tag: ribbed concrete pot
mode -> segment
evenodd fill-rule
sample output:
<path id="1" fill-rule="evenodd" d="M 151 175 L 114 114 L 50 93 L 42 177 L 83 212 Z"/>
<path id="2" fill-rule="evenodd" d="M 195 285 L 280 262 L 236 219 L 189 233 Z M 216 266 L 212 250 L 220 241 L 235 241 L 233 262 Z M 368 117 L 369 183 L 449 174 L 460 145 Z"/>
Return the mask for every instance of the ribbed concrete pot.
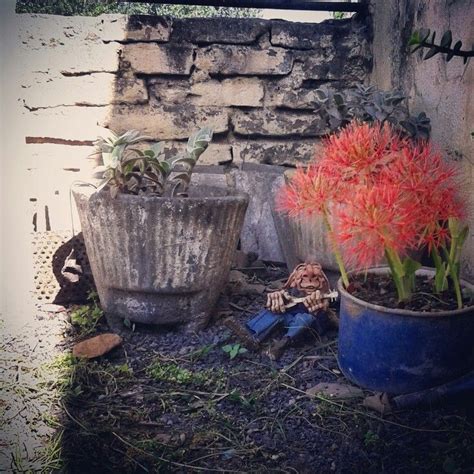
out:
<path id="1" fill-rule="evenodd" d="M 286 182 L 283 177 L 276 180 L 272 189 L 271 208 L 276 231 L 285 262 L 290 271 L 302 262 L 319 262 L 325 270 L 336 271 L 340 270 L 334 257 L 327 230 L 324 224 L 322 217 L 315 215 L 310 217 L 304 216 L 297 218 L 290 218 L 285 214 L 276 210 L 276 199 L 278 194 Z M 287 181 L 290 178 L 286 176 Z"/>
<path id="2" fill-rule="evenodd" d="M 184 198 L 148 197 L 120 194 L 113 200 L 107 191 L 95 193 L 88 188 L 78 187 L 73 192 L 78 210 L 91 267 L 101 303 L 106 313 L 115 317 L 127 318 L 131 321 L 150 324 L 192 323 L 192 327 L 199 328 L 207 324 L 211 312 L 226 281 L 241 230 L 248 202 L 246 194 L 223 188 L 198 186 L 190 189 L 190 197 Z"/>

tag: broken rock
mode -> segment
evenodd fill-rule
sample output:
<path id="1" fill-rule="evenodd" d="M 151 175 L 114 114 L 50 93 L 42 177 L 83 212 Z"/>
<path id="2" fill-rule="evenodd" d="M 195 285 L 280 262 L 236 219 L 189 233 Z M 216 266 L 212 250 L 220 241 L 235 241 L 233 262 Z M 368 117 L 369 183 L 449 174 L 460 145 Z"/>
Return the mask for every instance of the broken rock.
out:
<path id="1" fill-rule="evenodd" d="M 306 390 L 306 394 L 312 397 L 318 394 L 320 394 L 330 398 L 343 400 L 344 399 L 359 398 L 363 398 L 363 391 L 356 387 L 350 385 L 337 383 L 320 383 Z"/>
<path id="2" fill-rule="evenodd" d="M 73 356 L 91 359 L 104 355 L 122 343 L 122 339 L 119 335 L 111 333 L 106 333 L 88 339 L 78 343 L 73 348 Z"/>
<path id="3" fill-rule="evenodd" d="M 240 295 L 251 294 L 255 295 L 264 293 L 266 289 L 265 285 L 256 283 L 249 283 L 245 274 L 239 271 L 235 270 L 231 270 L 229 274 L 228 290 L 232 294 Z"/>

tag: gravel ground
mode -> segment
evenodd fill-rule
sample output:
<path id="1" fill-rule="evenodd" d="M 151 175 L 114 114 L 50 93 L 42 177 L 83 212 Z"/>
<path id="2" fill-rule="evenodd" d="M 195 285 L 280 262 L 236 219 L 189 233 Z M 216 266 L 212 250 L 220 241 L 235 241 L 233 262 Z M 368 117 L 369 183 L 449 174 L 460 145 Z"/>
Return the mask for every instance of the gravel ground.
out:
<path id="1" fill-rule="evenodd" d="M 474 472 L 474 438 L 473 417 L 469 407 L 452 407 L 401 412 L 383 416 L 362 406 L 362 398 L 357 397 L 342 401 L 322 396 L 308 396 L 304 391 L 321 382 L 347 383 L 339 372 L 335 357 L 337 342 L 335 332 L 320 337 L 314 333 L 287 351 L 280 361 L 272 363 L 263 352 L 245 352 L 232 359 L 221 347 L 240 342 L 222 322 L 225 317 L 231 316 L 243 322 L 260 309 L 265 299 L 264 294 L 234 295 L 222 298 L 214 323 L 200 333 L 190 334 L 183 328 L 115 327 L 124 339 L 122 346 L 93 362 L 75 361 L 67 355 L 73 343 L 84 338 L 84 333 L 66 323 L 67 315 L 60 313 L 36 322 L 30 339 L 38 343 L 36 349 L 19 340 L 7 340 L 1 345 L 8 354 L 2 360 L 7 390 L 0 404 L 4 416 L 2 446 L 6 451 L 0 461 L 7 470 L 26 472 L 25 466 L 49 472 L 57 468 L 73 473 L 140 472 L 240 472 L 363 473 Z M 280 276 L 277 271 L 253 276 L 252 282 L 266 283 Z M 103 317 L 94 329 L 95 333 L 111 331 Z M 46 344 L 42 337 L 53 333 L 56 327 L 59 338 Z M 26 390 L 28 384 L 40 387 L 37 392 Z M 35 381 L 23 376 L 23 372 L 31 374 Z M 11 448 L 12 439 L 17 447 L 16 454 Z"/>

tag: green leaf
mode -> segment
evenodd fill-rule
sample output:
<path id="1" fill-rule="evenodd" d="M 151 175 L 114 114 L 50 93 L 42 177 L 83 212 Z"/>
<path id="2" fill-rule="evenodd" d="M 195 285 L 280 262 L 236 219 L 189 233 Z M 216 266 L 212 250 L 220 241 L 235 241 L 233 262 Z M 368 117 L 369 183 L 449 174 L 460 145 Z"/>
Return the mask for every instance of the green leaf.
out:
<path id="1" fill-rule="evenodd" d="M 141 174 L 144 174 L 146 167 L 146 159 L 140 159 L 142 160 L 138 160 L 138 166 Z"/>
<path id="2" fill-rule="evenodd" d="M 162 160 L 164 161 L 160 161 L 159 164 L 162 170 L 164 171 L 165 175 L 168 175 L 171 171 L 171 166 L 169 162 Z"/>
<path id="3" fill-rule="evenodd" d="M 419 33 L 420 41 L 423 42 L 427 40 L 431 32 L 430 29 L 426 28 L 424 28 L 419 31 Z"/>
<path id="4" fill-rule="evenodd" d="M 411 46 L 417 44 L 418 44 L 421 42 L 420 35 L 418 31 L 414 31 L 416 32 L 413 32 L 408 42 L 408 45 Z"/>
<path id="5" fill-rule="evenodd" d="M 439 53 L 439 51 L 435 45 L 434 47 L 430 48 L 428 52 L 426 54 L 423 59 L 425 60 L 429 59 L 435 55 Z"/>
<path id="6" fill-rule="evenodd" d="M 420 267 L 421 269 L 421 264 L 417 261 L 407 256 L 404 260 L 403 265 L 405 276 L 410 276 L 414 274 Z"/>
<path id="7" fill-rule="evenodd" d="M 344 104 L 344 99 L 342 95 L 338 93 L 335 93 L 334 96 L 334 101 L 336 104 L 336 105 L 340 106 Z"/>
<path id="8" fill-rule="evenodd" d="M 179 157 L 172 161 L 171 164 L 173 168 L 177 166 L 178 165 L 183 165 L 186 167 L 191 168 L 195 165 L 196 161 L 196 160 L 190 157 Z"/>
<path id="9" fill-rule="evenodd" d="M 458 246 L 461 247 L 462 247 L 465 241 L 468 236 L 469 232 L 469 227 L 467 224 L 461 231 L 459 234 L 458 241 Z"/>
<path id="10" fill-rule="evenodd" d="M 152 144 L 150 148 L 154 153 L 155 156 L 158 156 L 162 153 L 163 149 L 163 144 L 162 142 L 159 142 Z"/>
<path id="11" fill-rule="evenodd" d="M 135 160 L 131 160 L 129 161 L 123 165 L 123 174 L 126 175 L 130 174 L 132 172 L 135 165 Z"/>
<path id="12" fill-rule="evenodd" d="M 446 262 L 441 262 L 439 269 L 437 266 L 435 274 L 435 279 L 434 281 L 436 293 L 440 293 L 446 289 L 447 287 Z"/>
<path id="13" fill-rule="evenodd" d="M 409 135 L 415 136 L 417 132 L 417 128 L 416 127 L 412 122 L 404 120 L 402 120 L 401 122 L 400 120 L 400 125 L 406 130 L 411 134 Z"/>
<path id="14" fill-rule="evenodd" d="M 119 190 L 118 186 L 111 186 L 110 189 L 110 193 L 112 198 L 115 199 L 117 195 Z"/>
<path id="15" fill-rule="evenodd" d="M 234 344 L 231 349 L 229 353 L 230 357 L 230 359 L 233 359 L 239 354 L 240 344 Z"/>
<path id="16" fill-rule="evenodd" d="M 112 165 L 112 153 L 107 152 L 103 152 L 102 154 L 102 158 L 104 166 L 108 168 L 112 168 L 114 166 L 110 166 Z"/>
<path id="17" fill-rule="evenodd" d="M 213 133 L 212 129 L 208 127 L 204 127 L 195 134 L 190 137 L 187 144 L 187 153 L 197 161 L 200 155 L 205 151 L 213 137 Z"/>
<path id="18" fill-rule="evenodd" d="M 95 192 L 99 192 L 101 190 L 108 184 L 111 179 L 112 178 L 106 178 L 104 179 L 103 179 L 97 188 Z"/>
<path id="19" fill-rule="evenodd" d="M 444 33 L 440 42 L 440 46 L 442 47 L 449 48 L 451 44 L 452 40 L 452 34 L 450 30 L 449 30 Z"/>
<path id="20" fill-rule="evenodd" d="M 154 158 L 155 156 L 155 154 L 153 150 L 149 149 L 144 151 L 144 155 L 148 156 L 150 158 Z"/>
<path id="21" fill-rule="evenodd" d="M 231 352 L 233 346 L 229 344 L 222 346 L 222 350 L 227 353 Z"/>
<path id="22" fill-rule="evenodd" d="M 461 42 L 460 40 L 456 42 L 453 47 L 449 53 L 447 53 L 446 60 L 448 62 L 454 57 L 457 52 L 461 49 L 462 45 L 462 40 Z"/>
<path id="23" fill-rule="evenodd" d="M 315 92 L 317 96 L 318 99 L 322 101 L 323 100 L 327 99 L 327 96 L 324 90 L 320 89 L 316 89 Z"/>
<path id="24" fill-rule="evenodd" d="M 456 53 L 457 52 L 461 49 L 462 45 L 462 42 L 463 41 L 459 40 L 454 44 L 453 49 Z"/>
<path id="25" fill-rule="evenodd" d="M 130 151 L 137 153 L 140 157 L 144 156 L 144 152 L 142 150 L 135 148 L 130 148 Z"/>

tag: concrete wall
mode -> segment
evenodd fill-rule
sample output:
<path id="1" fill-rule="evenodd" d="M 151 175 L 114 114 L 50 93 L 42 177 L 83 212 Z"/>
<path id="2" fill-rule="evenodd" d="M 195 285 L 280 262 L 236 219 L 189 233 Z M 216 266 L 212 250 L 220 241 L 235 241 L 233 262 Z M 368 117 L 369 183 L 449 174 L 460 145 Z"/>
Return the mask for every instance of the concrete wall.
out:
<path id="1" fill-rule="evenodd" d="M 201 159 L 201 164 L 222 164 L 242 168 L 244 163 L 291 166 L 308 161 L 314 153 L 315 144 L 326 131 L 312 110 L 315 89 L 326 82 L 341 88 L 365 80 L 370 66 L 370 50 L 365 27 L 350 20 L 330 21 L 319 24 L 302 24 L 254 19 L 188 19 L 184 20 L 150 17 L 103 16 L 99 18 L 17 15 L 23 70 L 19 100 L 23 107 L 22 132 L 28 147 L 28 156 L 24 164 L 28 174 L 36 230 L 69 228 L 68 188 L 73 179 L 86 179 L 90 169 L 85 158 L 92 151 L 91 142 L 107 128 L 120 132 L 130 129 L 138 129 L 157 140 L 165 140 L 173 151 L 182 150 L 186 138 L 200 126 L 209 125 L 215 129 L 215 141 Z"/>
<path id="2" fill-rule="evenodd" d="M 462 177 L 470 214 L 470 235 L 464 249 L 464 273 L 470 280 L 474 278 L 474 142 L 470 136 L 474 129 L 474 65 L 472 61 L 465 67 L 461 58 L 453 58 L 448 64 L 440 54 L 424 62 L 420 51 L 410 56 L 407 51 L 407 43 L 412 31 L 422 28 L 429 28 L 437 32 L 438 42 L 444 32 L 449 29 L 453 32 L 454 44 L 459 38 L 463 43 L 463 49 L 470 49 L 474 43 L 474 0 L 441 0 L 437 1 L 419 0 L 386 0 L 372 2 L 374 33 L 373 45 L 374 67 L 371 81 L 382 89 L 399 88 L 409 96 L 410 108 L 415 112 L 425 111 L 432 121 L 432 141 L 445 152 L 447 159 L 455 161 Z"/>
<path id="3" fill-rule="evenodd" d="M 15 0 L 3 0 L 0 4 L 0 31 L 2 120 L 0 153 L 2 162 L 1 297 L 1 316 L 20 325 L 31 318 L 31 289 L 38 255 L 33 259 L 32 241 L 46 230 L 63 234 L 71 229 L 69 197 L 70 184 L 76 180 L 88 180 L 95 162 L 86 158 L 93 151 L 92 142 L 109 127 L 120 131 L 136 127 L 176 149 L 182 148 L 187 136 L 203 124 L 212 125 L 216 132 L 215 142 L 202 157 L 203 164 L 226 163 L 220 167 L 213 166 L 214 174 L 197 176 L 197 180 L 232 185 L 251 192 L 252 201 L 241 240 L 243 248 L 269 260 L 282 259 L 269 207 L 272 185 L 286 167 L 309 160 L 324 130 L 312 111 L 315 88 L 326 83 L 341 87 L 367 80 L 371 62 L 368 35 L 364 25 L 346 21 L 311 24 L 299 24 L 276 20 L 130 18 L 108 15 L 96 18 L 37 15 L 15 15 Z"/>

